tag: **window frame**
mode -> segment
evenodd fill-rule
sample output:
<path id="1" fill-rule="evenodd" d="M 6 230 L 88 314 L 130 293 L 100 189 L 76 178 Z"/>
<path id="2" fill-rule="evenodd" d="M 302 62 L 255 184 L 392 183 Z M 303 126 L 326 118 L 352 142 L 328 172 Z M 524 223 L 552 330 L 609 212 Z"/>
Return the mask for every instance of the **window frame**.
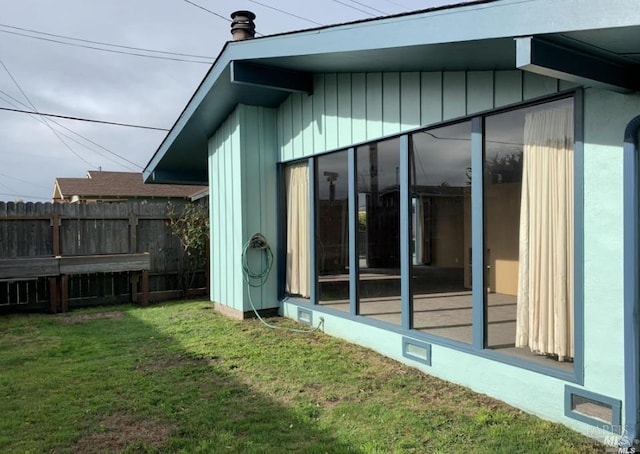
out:
<path id="1" fill-rule="evenodd" d="M 311 264 L 315 263 L 315 227 L 317 222 L 316 171 L 315 161 L 318 156 L 346 150 L 349 154 L 349 208 L 350 236 L 357 234 L 357 201 L 352 201 L 355 191 L 355 150 L 360 146 L 395 138 L 400 138 L 400 187 L 401 295 L 401 325 L 395 325 L 357 314 L 357 288 L 353 288 L 357 278 L 357 267 L 350 267 L 350 311 L 346 312 L 319 305 L 316 297 L 317 279 L 315 267 L 311 265 L 311 296 L 309 300 L 289 296 L 284 293 L 284 254 L 283 247 L 285 236 L 283 225 L 279 223 L 279 300 L 306 307 L 311 306 L 314 310 L 383 329 L 424 342 L 441 346 L 578 384 L 584 383 L 584 299 L 583 295 L 584 271 L 584 199 L 583 176 L 584 165 L 583 88 L 575 88 L 517 103 L 417 128 L 400 133 L 362 142 L 297 159 L 278 162 L 279 215 L 282 220 L 285 215 L 283 174 L 285 166 L 303 161 L 309 162 L 310 195 L 313 199 L 311 229 Z M 411 251 L 411 203 L 409 173 L 409 150 L 411 134 L 431 130 L 466 121 L 471 121 L 472 231 L 472 250 L 484 251 L 485 238 L 484 181 L 484 127 L 485 117 L 573 97 L 574 133 L 574 185 L 573 189 L 574 217 L 574 338 L 575 352 L 571 371 L 486 348 L 486 322 L 487 312 L 484 268 L 486 260 L 483 254 L 472 254 L 472 343 L 468 344 L 416 330 L 412 326 Z M 350 261 L 358 239 L 350 237 Z"/>

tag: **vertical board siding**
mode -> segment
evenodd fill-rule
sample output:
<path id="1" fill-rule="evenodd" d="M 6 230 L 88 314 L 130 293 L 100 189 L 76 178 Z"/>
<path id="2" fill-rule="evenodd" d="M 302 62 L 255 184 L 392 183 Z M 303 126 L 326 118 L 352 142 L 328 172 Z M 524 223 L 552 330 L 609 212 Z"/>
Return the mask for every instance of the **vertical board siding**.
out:
<path id="1" fill-rule="evenodd" d="M 457 71 L 453 72 L 443 72 L 443 120 L 447 120 L 465 116 L 467 114 L 466 109 L 467 92 L 466 89 L 466 73 L 461 71 Z"/>
<path id="2" fill-rule="evenodd" d="M 304 153 L 307 154 L 313 153 L 314 147 L 313 101 L 313 95 L 302 94 L 302 110 L 303 142 Z"/>
<path id="3" fill-rule="evenodd" d="M 325 83 L 324 87 L 325 91 L 325 131 L 326 149 L 334 149 L 338 147 L 338 99 L 337 74 L 327 74 L 325 77 Z"/>
<path id="4" fill-rule="evenodd" d="M 352 139 L 354 143 L 359 143 L 365 141 L 367 137 L 366 120 L 367 116 L 366 89 L 366 74 L 362 73 L 352 74 L 351 81 L 352 85 L 351 92 L 352 107 L 351 109 Z"/>
<path id="5" fill-rule="evenodd" d="M 535 73 L 524 72 L 523 95 L 524 100 L 540 97 L 554 93 L 558 91 L 558 80 L 546 77 Z"/>
<path id="6" fill-rule="evenodd" d="M 214 221 L 219 212 L 219 192 L 218 188 L 220 184 L 218 173 L 218 164 L 220 155 L 216 151 L 219 147 L 219 137 L 215 136 L 209 141 L 208 148 L 208 165 L 210 209 L 209 213 L 210 221 L 210 268 L 209 272 L 210 280 L 210 296 L 213 301 L 218 300 L 218 293 L 220 278 L 220 263 L 219 226 Z"/>
<path id="7" fill-rule="evenodd" d="M 522 101 L 523 91 L 523 73 L 520 71 L 496 71 L 494 74 L 495 79 L 494 84 L 494 107 L 500 107 L 520 102 Z"/>
<path id="8" fill-rule="evenodd" d="M 267 191 L 263 188 L 277 188 L 276 158 L 277 142 L 274 134 L 276 113 L 274 109 L 248 106 L 240 106 L 242 114 L 241 129 L 241 146 L 243 185 L 244 190 L 241 227 L 243 245 L 256 233 L 262 233 L 273 251 L 277 250 L 277 219 L 276 214 L 277 192 L 272 190 Z M 277 300 L 272 296 L 277 294 L 276 264 L 274 262 L 268 282 L 264 286 L 250 289 L 251 299 L 257 310 L 276 306 Z M 261 251 L 249 251 L 249 265 L 253 271 L 264 270 L 266 265 L 265 257 Z M 243 282 L 244 311 L 251 310 L 246 286 Z"/>
<path id="9" fill-rule="evenodd" d="M 304 156 L 305 150 L 303 143 L 303 127 L 304 123 L 303 118 L 302 93 L 295 93 L 290 96 L 292 103 L 292 119 L 293 153 L 293 158 L 295 159 Z"/>
<path id="10" fill-rule="evenodd" d="M 443 103 L 442 76 L 442 72 L 434 72 L 430 73 L 421 73 L 421 92 L 420 96 L 421 108 L 421 125 L 433 124 L 442 121 Z"/>
<path id="11" fill-rule="evenodd" d="M 383 135 L 383 127 L 382 123 L 383 119 L 382 77 L 382 73 L 370 73 L 366 75 L 366 124 L 367 140 L 378 138 Z"/>
<path id="12" fill-rule="evenodd" d="M 314 75 L 314 93 L 312 101 L 313 109 L 313 124 L 314 144 L 313 153 L 308 153 L 310 154 L 322 152 L 326 150 L 325 131 L 325 127 L 324 123 L 325 117 L 325 80 L 323 74 Z M 283 142 L 280 142 L 278 146 L 282 146 Z"/>
<path id="13" fill-rule="evenodd" d="M 275 115 L 278 144 L 278 160 L 284 162 L 346 147 L 401 132 L 520 102 L 575 87 L 575 85 L 538 75 L 513 70 L 509 71 L 473 71 L 362 73 L 314 74 L 314 91 L 312 95 L 291 94 L 280 106 Z"/>
<path id="14" fill-rule="evenodd" d="M 337 79 L 337 104 L 338 127 L 338 147 L 344 147 L 348 146 L 353 143 L 352 138 L 352 117 L 351 74 L 338 74 Z"/>
<path id="15" fill-rule="evenodd" d="M 284 158 L 288 160 L 294 159 L 293 146 L 292 139 L 293 135 L 292 101 L 292 96 L 289 96 L 284 102 L 282 106 L 282 117 L 283 143 L 284 144 L 283 151 Z"/>
<path id="16" fill-rule="evenodd" d="M 493 72 L 487 71 L 472 71 L 467 74 L 467 111 L 471 113 L 492 109 L 494 104 L 494 98 L 493 87 L 494 77 Z"/>
<path id="17" fill-rule="evenodd" d="M 211 294 L 214 301 L 241 312 L 251 311 L 242 270 L 242 247 L 254 233 L 262 233 L 275 251 L 277 244 L 276 191 L 264 190 L 265 187 L 276 187 L 277 142 L 279 137 L 278 119 L 288 117 L 290 126 L 297 123 L 292 115 L 282 114 L 274 109 L 239 105 L 209 141 L 210 186 L 215 189 L 216 196 L 212 199 L 210 216 L 212 253 L 211 276 Z M 265 296 L 277 294 L 275 273 L 264 289 L 253 289 L 250 296 L 258 309 L 272 307 L 278 300 Z M 292 103 L 300 103 L 298 136 L 301 149 L 303 141 L 303 97 L 292 97 L 288 104 L 292 112 Z M 251 264 L 258 270 L 264 264 L 257 262 Z M 298 152 L 291 146 L 292 155 Z"/>
<path id="18" fill-rule="evenodd" d="M 383 73 L 383 85 L 382 89 L 383 101 L 383 136 L 394 134 L 400 131 L 400 73 Z"/>
<path id="19" fill-rule="evenodd" d="M 401 130 L 413 129 L 419 127 L 421 124 L 420 120 L 421 116 L 421 98 L 420 73 L 415 72 L 409 73 L 401 73 L 400 82 L 400 106 L 401 110 L 400 115 Z"/>

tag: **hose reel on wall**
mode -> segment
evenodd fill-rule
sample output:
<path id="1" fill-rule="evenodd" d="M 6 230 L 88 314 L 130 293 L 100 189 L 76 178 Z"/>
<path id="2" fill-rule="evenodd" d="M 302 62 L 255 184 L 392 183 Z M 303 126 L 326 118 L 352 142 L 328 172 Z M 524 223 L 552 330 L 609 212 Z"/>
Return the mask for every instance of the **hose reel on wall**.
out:
<path id="1" fill-rule="evenodd" d="M 323 326 L 324 320 L 322 316 L 317 327 L 307 330 L 282 327 L 273 325 L 266 322 L 259 314 L 254 304 L 251 293 L 252 288 L 261 288 L 266 284 L 273 266 L 274 259 L 274 255 L 265 236 L 260 233 L 256 233 L 243 245 L 242 256 L 242 268 L 244 281 L 247 285 L 247 292 L 250 305 L 257 318 L 266 326 L 270 328 L 303 333 L 310 333 L 318 330 Z M 249 264 L 249 258 L 252 252 L 261 254 L 260 262 L 265 264 L 261 268 L 256 270 L 251 268 Z"/>

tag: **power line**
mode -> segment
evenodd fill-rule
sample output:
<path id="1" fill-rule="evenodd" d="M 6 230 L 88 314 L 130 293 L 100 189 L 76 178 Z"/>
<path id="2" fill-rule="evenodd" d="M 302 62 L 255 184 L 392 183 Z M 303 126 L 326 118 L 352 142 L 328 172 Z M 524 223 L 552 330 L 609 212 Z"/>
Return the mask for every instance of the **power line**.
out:
<path id="1" fill-rule="evenodd" d="M 279 9 L 275 7 L 253 0 L 247 0 L 250 2 L 261 6 L 281 13 L 301 20 L 320 26 L 325 25 L 323 24 L 289 12 L 284 10 Z"/>
<path id="2" fill-rule="evenodd" d="M 370 16 L 375 17 L 375 14 L 352 5 L 339 0 L 331 0 L 336 3 L 337 3 L 354 10 L 361 12 Z"/>
<path id="3" fill-rule="evenodd" d="M 49 121 L 79 137 L 91 144 L 133 165 L 138 169 L 142 169 L 142 166 L 118 154 L 81 134 L 54 120 L 50 119 Z M 118 165 L 123 166 L 123 164 L 115 161 L 93 149 L 89 148 L 86 144 L 82 143 L 71 137 L 63 133 L 65 137 L 106 158 Z M 29 107 L 19 100 L 0 89 L 0 95 L 3 95 L 11 99 L 17 103 L 25 107 Z M 31 117 L 40 122 L 44 123 L 46 121 L 36 115 L 30 115 Z M 14 107 L 17 107 L 15 103 L 5 99 L 6 102 Z M 124 165 L 124 167 L 131 169 L 131 167 Z"/>
<path id="4" fill-rule="evenodd" d="M 91 166 L 95 166 L 88 161 L 74 150 L 70 145 L 66 143 L 54 128 L 47 122 L 46 125 L 58 139 L 62 142 L 65 147 L 81 160 Z M 2 60 L 0 58 L 0 63 L 4 68 L 7 73 L 13 82 L 24 97 L 34 110 L 38 114 L 37 109 L 33 103 L 23 90 Z"/>
<path id="5" fill-rule="evenodd" d="M 126 127 L 151 130 L 164 131 L 166 132 L 170 130 L 168 129 L 148 126 L 131 124 L 84 118 L 71 116 L 60 115 L 40 112 L 38 111 L 30 111 L 21 109 L 17 109 L 2 107 L 0 107 L 0 110 L 41 116 L 45 117 L 49 117 L 58 118 L 77 121 L 81 121 L 93 123 L 103 124 Z"/>
<path id="6" fill-rule="evenodd" d="M 0 172 L 0 176 L 1 176 L 18 181 L 32 185 L 40 187 L 45 189 L 49 189 L 49 188 L 44 186 L 44 185 L 39 184 L 29 181 L 13 176 L 1 173 Z"/>
<path id="7" fill-rule="evenodd" d="M 386 2 L 400 7 L 403 8 L 404 11 L 409 11 L 409 10 L 406 6 L 391 0 L 382 0 Z"/>
<path id="8" fill-rule="evenodd" d="M 353 3 L 357 4 L 364 7 L 377 12 L 384 15 L 388 15 L 389 13 L 370 6 L 366 4 L 356 0 L 347 0 Z"/>
<path id="9" fill-rule="evenodd" d="M 198 58 L 212 60 L 215 59 L 210 56 L 206 56 L 174 52 L 150 49 L 116 44 L 73 37 L 51 33 L 4 24 L 0 24 L 0 27 L 3 27 L 21 31 L 70 40 L 93 44 L 132 50 L 148 52 L 168 55 Z"/>
<path id="10" fill-rule="evenodd" d="M 191 63 L 206 64 L 208 65 L 212 63 L 213 59 L 209 61 L 201 61 L 157 55 L 152 55 L 133 52 L 121 51 L 112 49 L 108 49 L 76 43 L 67 42 L 39 36 L 34 36 L 22 33 L 0 29 L 0 32 L 34 39 L 61 44 L 77 47 L 95 50 L 112 53 L 157 59 Z"/>
<path id="11" fill-rule="evenodd" d="M 222 15 L 208 9 L 192 1 L 188 0 L 182 0 L 187 3 L 188 3 L 217 17 L 228 22 L 232 22 L 232 20 Z"/>
<path id="12" fill-rule="evenodd" d="M 49 197 L 43 197 L 28 195 L 13 193 L 4 193 L 0 192 L 0 196 L 1 195 L 24 198 L 30 198 L 42 200 L 51 200 L 51 198 Z"/>

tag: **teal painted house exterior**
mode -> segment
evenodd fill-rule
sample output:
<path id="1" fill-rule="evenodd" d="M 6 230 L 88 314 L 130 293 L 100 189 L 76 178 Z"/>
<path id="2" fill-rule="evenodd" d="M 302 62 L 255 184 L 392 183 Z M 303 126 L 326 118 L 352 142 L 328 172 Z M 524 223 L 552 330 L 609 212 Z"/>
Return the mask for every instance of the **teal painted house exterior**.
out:
<path id="1" fill-rule="evenodd" d="M 147 182 L 209 184 L 210 191 L 211 235 L 211 299 L 219 311 L 238 318 L 273 312 L 322 328 L 324 332 L 373 349 L 385 355 L 604 441 L 630 446 L 638 436 L 639 399 L 638 298 L 638 131 L 640 124 L 640 11 L 635 1 L 536 0 L 528 2 L 501 0 L 478 2 L 341 25 L 228 43 L 143 173 Z M 521 134 L 545 135 L 530 127 L 536 115 L 548 114 L 549 131 L 557 126 L 561 109 L 570 113 L 564 137 L 567 167 L 558 173 L 566 186 L 566 222 L 552 209 L 550 220 L 569 231 L 567 245 L 550 253 L 565 257 L 567 263 L 548 274 L 565 282 L 568 311 L 551 337 L 568 349 L 523 348 L 513 337 L 542 328 L 555 316 L 529 309 L 528 323 L 521 316 L 525 255 L 538 257 L 522 245 L 525 178 L 535 198 L 537 178 L 527 157 L 534 153 Z M 245 285 L 246 269 L 267 270 L 267 253 L 247 246 L 254 233 L 262 233 L 273 253 L 273 266 L 261 286 Z M 294 169 L 304 169 L 306 177 L 294 181 Z M 293 186 L 304 183 L 295 203 Z M 553 206 L 563 191 L 549 197 Z M 531 217 L 534 228 L 544 222 Z"/>

